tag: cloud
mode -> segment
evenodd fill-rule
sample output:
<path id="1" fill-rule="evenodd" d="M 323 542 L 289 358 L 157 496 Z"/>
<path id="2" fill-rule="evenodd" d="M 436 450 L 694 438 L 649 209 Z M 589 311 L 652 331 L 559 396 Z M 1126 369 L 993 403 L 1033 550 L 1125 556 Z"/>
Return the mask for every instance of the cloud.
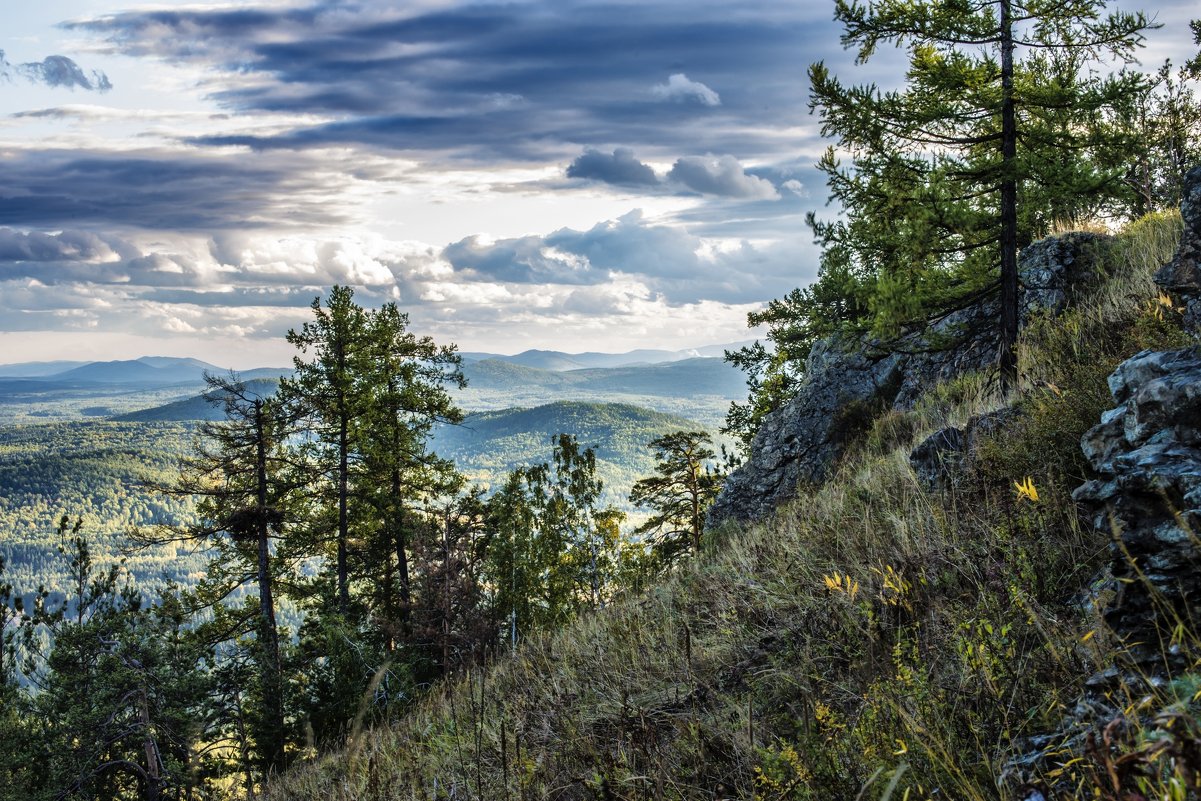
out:
<path id="1" fill-rule="evenodd" d="M 721 99 L 717 92 L 700 82 L 691 81 L 684 73 L 678 73 L 670 76 L 665 84 L 656 85 L 650 90 L 655 97 L 665 100 L 678 103 L 697 103 L 704 106 L 712 107 L 721 106 Z"/>
<path id="2" fill-rule="evenodd" d="M 65 261 L 104 262 L 133 257 L 140 254 L 135 248 L 115 237 L 99 235 L 84 231 L 64 231 L 54 234 L 35 232 L 26 233 L 7 228 L 0 228 L 0 262 L 42 262 Z"/>
<path id="3" fill-rule="evenodd" d="M 667 179 L 702 194 L 734 198 L 757 199 L 774 199 L 780 196 L 771 181 L 747 174 L 737 159 L 729 155 L 718 156 L 709 155 L 684 157 L 677 160 L 667 175 Z"/>
<path id="4" fill-rule="evenodd" d="M 812 268 L 798 270 L 798 261 L 817 262 L 811 248 L 794 239 L 761 246 L 735 239 L 717 241 L 702 239 L 682 228 L 652 223 L 636 211 L 616 219 L 599 223 L 588 230 L 560 229 L 544 236 L 527 236 L 490 242 L 474 236 L 447 247 L 440 256 L 454 268 L 456 281 L 598 288 L 634 278 L 652 294 L 673 305 L 709 300 L 726 303 L 762 302 L 780 294 L 812 278 Z"/>
<path id="5" fill-rule="evenodd" d="M 112 84 L 105 73 L 98 71 L 85 72 L 75 61 L 63 55 L 50 55 L 40 62 L 13 64 L 6 59 L 4 50 L 0 50 L 0 78 L 12 79 L 14 75 L 51 87 L 61 87 L 70 89 L 79 88 L 89 91 L 106 92 L 112 89 Z"/>
<path id="6" fill-rule="evenodd" d="M 632 150 L 625 148 L 616 148 L 611 155 L 592 149 L 587 149 L 568 166 L 566 171 L 567 177 L 595 180 L 620 186 L 658 186 L 660 182 L 653 169 L 636 158 Z"/>
<path id="7" fill-rule="evenodd" d="M 330 156 L 320 159 L 301 154 L 271 154 L 250 160 L 167 150 L 149 150 L 111 153 L 64 150 L 15 150 L 5 153 L 4 180 L 0 187 L 0 225 L 46 229 L 97 226 L 113 229 L 135 228 L 171 231 L 208 231 L 233 228 L 308 228 L 346 223 L 353 203 L 344 193 L 359 181 L 371 178 L 371 166 L 358 161 Z"/>
<path id="8" fill-rule="evenodd" d="M 796 179 L 790 179 L 781 184 L 781 187 L 799 197 L 808 197 L 808 190 L 802 182 Z"/>
<path id="9" fill-rule="evenodd" d="M 510 4 L 447 4 L 401 9 L 391 4 L 312 3 L 301 7 L 260 6 L 133 11 L 69 23 L 68 27 L 99 37 L 105 51 L 199 69 L 212 100 L 237 115 L 259 112 L 309 117 L 271 132 L 246 128 L 192 141 L 201 146 L 243 145 L 261 150 L 354 144 L 383 149 L 447 154 L 462 159 L 558 160 L 589 142 L 621 142 L 636 148 L 747 153 L 786 153 L 796 146 L 779 133 L 805 126 L 817 130 L 806 114 L 805 85 L 796 77 L 817 53 L 796 48 L 807 27 L 826 16 L 801 5 L 783 7 L 771 0 L 751 0 L 733 14 L 721 3 L 697 2 L 684 20 L 673 3 L 583 3 L 564 0 L 533 0 Z M 727 99 L 686 75 L 700 73 L 741 90 Z M 647 76 L 666 75 L 666 82 L 651 90 Z"/>

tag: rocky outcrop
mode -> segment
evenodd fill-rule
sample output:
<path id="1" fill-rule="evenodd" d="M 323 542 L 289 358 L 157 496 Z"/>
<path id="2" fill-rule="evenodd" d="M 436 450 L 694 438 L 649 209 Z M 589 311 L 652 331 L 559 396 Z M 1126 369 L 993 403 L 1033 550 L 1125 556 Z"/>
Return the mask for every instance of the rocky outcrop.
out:
<path id="1" fill-rule="evenodd" d="M 1088 750 L 1090 739 L 1123 713 L 1122 708 L 1131 697 L 1142 697 L 1180 672 L 1192 668 L 1198 655 L 1188 637 L 1174 637 L 1180 624 L 1194 631 L 1201 608 L 1201 346 L 1166 352 L 1145 351 L 1122 363 L 1109 378 L 1109 387 L 1118 405 L 1082 437 L 1081 447 L 1099 477 L 1080 486 L 1072 495 L 1097 530 L 1113 538 L 1108 564 L 1095 579 L 1082 603 L 1083 610 L 1098 618 L 1118 646 L 1116 662 L 1099 667 L 1085 683 L 1086 691 L 1056 731 L 1028 739 L 1022 753 L 1008 762 L 1001 781 L 1012 787 L 1024 787 L 1014 796 L 1025 799 L 1071 796 L 1070 788 L 1038 788 L 1038 776 L 1055 776 L 1052 767 Z"/>
<path id="2" fill-rule="evenodd" d="M 1188 173 L 1184 182 L 1181 208 L 1184 230 L 1179 247 L 1172 261 L 1165 265 L 1155 276 L 1155 283 L 1182 306 L 1184 326 L 1195 333 L 1201 333 L 1201 165 Z"/>
<path id="3" fill-rule="evenodd" d="M 781 503 L 794 496 L 799 485 L 823 483 L 830 476 L 849 442 L 882 410 L 910 408 L 924 392 L 937 383 L 994 364 L 998 353 L 994 327 L 999 316 L 998 300 L 992 297 L 946 316 L 924 330 L 911 332 L 887 346 L 855 337 L 837 337 L 815 343 L 805 367 L 805 377 L 794 399 L 766 417 L 752 442 L 750 459 L 729 477 L 710 513 L 712 523 L 727 520 L 752 521 L 764 519 Z M 1058 313 L 1095 279 L 1093 248 L 1100 236 L 1086 233 L 1074 233 L 1034 243 L 1023 252 L 1021 266 L 1023 320 L 1041 312 Z"/>
<path id="4" fill-rule="evenodd" d="M 1141 353 L 1121 365 L 1109 378 L 1110 390 L 1121 405 L 1103 416 L 1102 422 L 1084 435 L 1081 446 L 1100 478 L 1085 483 L 1072 496 L 1091 516 L 1094 527 L 1113 534 L 1115 543 L 1111 569 L 1118 595 L 1105 612 L 1106 625 L 1128 645 L 1130 666 L 1150 677 L 1174 666 L 1164 662 L 1185 655 L 1160 647 L 1180 621 L 1190 621 L 1201 606 L 1201 421 L 1201 346 L 1174 351 Z"/>

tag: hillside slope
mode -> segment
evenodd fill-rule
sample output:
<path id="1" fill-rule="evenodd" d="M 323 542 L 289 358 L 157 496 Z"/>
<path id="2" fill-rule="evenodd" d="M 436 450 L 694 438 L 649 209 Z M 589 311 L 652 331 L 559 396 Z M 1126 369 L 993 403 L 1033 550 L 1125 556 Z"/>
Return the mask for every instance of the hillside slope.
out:
<path id="1" fill-rule="evenodd" d="M 762 525 L 711 532 L 706 553 L 648 594 L 611 604 L 556 632 L 528 637 L 511 655 L 443 687 L 390 727 L 353 735 L 345 752 L 294 769 L 268 786 L 269 799 L 471 799 L 982 798 L 1015 797 L 997 788 L 1002 765 L 1030 736 L 1052 730 L 1079 697 L 1086 677 L 1114 658 L 1115 645 L 1077 600 L 1104 561 L 1109 535 L 1081 526 L 1070 493 L 1088 473 L 1078 442 L 1113 402 L 1104 379 L 1120 361 L 1145 348 L 1175 347 L 1188 340 L 1156 303 L 1151 274 L 1171 253 L 1180 221 L 1166 217 L 1145 221 L 1110 245 L 1104 259 L 1110 279 L 1061 319 L 1030 327 L 1020 352 L 1028 382 L 1004 436 L 983 438 L 961 478 L 944 493 L 924 488 L 909 465 L 909 452 L 929 434 L 1000 405 L 985 376 L 967 376 L 928 391 L 912 411 L 893 411 L 875 421 L 826 485 L 808 489 Z M 1108 786 L 1106 756 L 1093 768 L 1079 741 L 1064 751 L 1052 781 L 1072 763 L 1081 797 Z M 1015 495 L 1015 478 L 1038 490 Z M 1169 695 L 1149 697 L 1145 704 L 1167 706 Z M 1136 747 L 1115 742 L 1107 755 Z M 1197 643 L 1197 631 L 1188 630 L 1181 641 Z"/>

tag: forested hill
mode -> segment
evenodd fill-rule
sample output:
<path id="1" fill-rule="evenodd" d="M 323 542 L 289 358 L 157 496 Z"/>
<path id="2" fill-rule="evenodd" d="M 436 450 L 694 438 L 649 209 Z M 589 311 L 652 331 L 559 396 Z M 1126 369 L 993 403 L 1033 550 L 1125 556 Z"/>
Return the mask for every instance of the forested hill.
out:
<path id="1" fill-rule="evenodd" d="M 64 588 L 66 560 L 57 553 L 56 523 L 64 512 L 81 519 L 98 558 L 104 563 L 116 558 L 128 543 L 126 535 L 131 528 L 172 521 L 187 511 L 188 503 L 148 490 L 144 482 L 170 480 L 178 474 L 178 458 L 190 448 L 196 428 L 189 423 L 123 423 L 96 421 L 0 427 L 0 530 L 4 531 L 0 552 L 7 562 L 6 578 L 29 592 L 41 585 L 55 593 Z M 165 575 L 184 582 L 194 581 L 207 559 L 170 548 L 134 553 L 126 563 L 136 581 L 152 584 Z"/>
<path id="2" fill-rule="evenodd" d="M 159 406 L 118 415 L 111 418 L 114 422 L 149 422 L 219 420 L 225 416 L 221 404 L 212 402 L 210 394 L 201 394 Z M 278 385 L 278 380 L 271 378 L 255 378 L 244 382 L 248 392 L 264 396 L 273 395 Z"/>
<path id="3" fill-rule="evenodd" d="M 512 468 L 551 460 L 552 438 L 562 432 L 574 433 L 583 446 L 595 448 L 598 463 L 597 474 L 604 482 L 608 501 L 624 508 L 632 482 L 653 472 L 654 460 L 647 443 L 659 436 L 678 430 L 705 430 L 705 426 L 683 417 L 625 404 L 574 402 L 561 401 L 532 408 L 517 408 L 471 414 L 458 426 L 443 425 L 435 429 L 431 446 L 440 456 L 452 459 L 470 479 L 493 486 Z"/>
<path id="4" fill-rule="evenodd" d="M 552 438 L 562 432 L 574 433 L 583 446 L 595 448 L 598 460 L 598 472 L 610 501 L 624 508 L 632 482 L 653 472 L 654 460 L 646 444 L 657 437 L 676 430 L 713 430 L 712 426 L 678 415 L 623 403 L 560 401 L 547 404 L 470 413 L 461 425 L 441 425 L 433 431 L 431 448 L 443 457 L 452 459 L 470 479 L 492 487 L 510 469 L 550 460 L 552 452 Z M 202 395 L 113 418 L 114 423 L 162 423 L 220 419 L 221 408 L 208 402 Z M 275 382 L 259 379 L 246 383 L 253 391 L 268 394 L 274 391 Z M 517 372 L 530 369 L 516 366 Z"/>

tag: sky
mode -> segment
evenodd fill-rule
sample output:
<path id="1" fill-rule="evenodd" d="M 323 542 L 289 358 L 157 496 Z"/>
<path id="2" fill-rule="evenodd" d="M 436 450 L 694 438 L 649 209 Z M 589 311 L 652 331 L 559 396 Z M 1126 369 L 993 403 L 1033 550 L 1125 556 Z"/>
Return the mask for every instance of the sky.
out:
<path id="1" fill-rule="evenodd" d="M 364 307 L 393 301 L 410 316 L 412 330 L 469 351 L 681 349 L 748 339 L 747 313 L 815 278 L 819 256 L 803 218 L 808 210 L 834 215 L 814 163 L 827 146 L 808 107 L 807 65 L 822 59 L 849 82 L 894 81 L 904 62 L 888 51 L 857 67 L 840 46 L 831 1 L 695 0 L 453 2 L 449 0 L 261 0 L 235 3 L 0 0 L 0 362 L 54 359 L 120 359 L 148 355 L 194 356 L 232 368 L 288 363 L 292 352 L 283 335 L 311 316 L 309 305 L 333 284 L 351 285 Z M 1178 62 L 1195 51 L 1187 28 L 1192 1 L 1160 0 L 1141 60 L 1151 70 L 1168 55 Z"/>

